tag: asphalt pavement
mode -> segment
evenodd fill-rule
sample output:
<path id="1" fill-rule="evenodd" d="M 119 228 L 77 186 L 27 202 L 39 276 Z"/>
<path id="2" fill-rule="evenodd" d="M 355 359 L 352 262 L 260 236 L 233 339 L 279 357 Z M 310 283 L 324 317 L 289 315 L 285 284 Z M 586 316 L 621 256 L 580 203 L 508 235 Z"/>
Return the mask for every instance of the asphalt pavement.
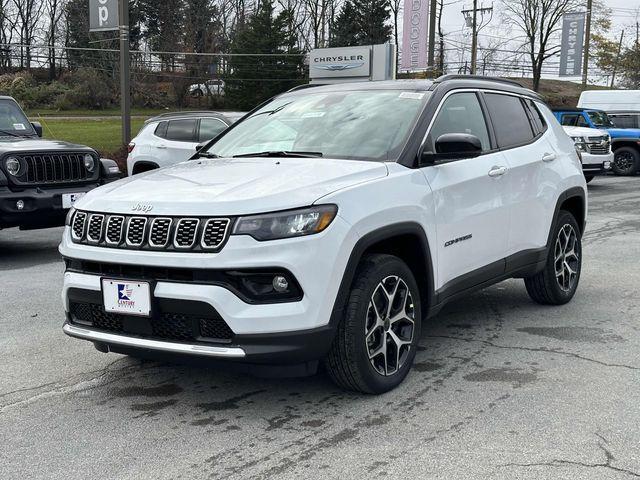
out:
<path id="1" fill-rule="evenodd" d="M 622 479 L 640 477 L 640 178 L 596 178 L 589 187 L 591 208 L 584 244 L 584 265 L 580 287 L 573 302 L 563 307 L 542 307 L 529 300 L 522 281 L 509 280 L 447 307 L 439 316 L 425 323 L 414 370 L 399 388 L 382 396 L 363 396 L 340 391 L 323 374 L 303 379 L 272 380 L 231 373 L 225 369 L 153 363 L 96 351 L 90 343 L 66 337 L 61 330 L 63 315 L 60 294 L 64 267 L 56 249 L 62 229 L 27 232 L 0 230 L 0 479 L 244 479 L 263 478 L 296 479 L 424 478 L 435 479 Z"/>

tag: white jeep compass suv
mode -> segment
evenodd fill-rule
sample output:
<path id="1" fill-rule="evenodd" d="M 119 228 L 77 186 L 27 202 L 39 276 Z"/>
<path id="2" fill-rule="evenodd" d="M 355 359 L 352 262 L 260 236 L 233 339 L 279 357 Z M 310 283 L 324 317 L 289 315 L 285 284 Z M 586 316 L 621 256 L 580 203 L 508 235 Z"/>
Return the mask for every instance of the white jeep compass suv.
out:
<path id="1" fill-rule="evenodd" d="M 538 303 L 558 305 L 570 302 L 579 284 L 587 203 L 586 185 L 575 146 L 538 95 L 508 80 L 447 75 L 435 81 L 398 81 L 342 84 L 295 89 L 264 103 L 201 150 L 199 158 L 125 179 L 88 193 L 69 215 L 60 250 L 66 261 L 63 293 L 66 334 L 93 342 L 98 350 L 141 356 L 192 356 L 244 363 L 243 369 L 277 366 L 288 374 L 310 374 L 323 362 L 330 376 L 344 388 L 377 394 L 395 388 L 410 371 L 420 337 L 422 320 L 436 314 L 444 304 L 507 278 L 522 278 L 530 297 Z"/>

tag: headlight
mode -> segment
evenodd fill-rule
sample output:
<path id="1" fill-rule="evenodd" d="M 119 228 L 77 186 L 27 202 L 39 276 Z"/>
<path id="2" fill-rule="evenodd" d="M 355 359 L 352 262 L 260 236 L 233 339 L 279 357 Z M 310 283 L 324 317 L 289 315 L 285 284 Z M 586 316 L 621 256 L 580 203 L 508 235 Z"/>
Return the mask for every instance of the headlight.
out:
<path id="1" fill-rule="evenodd" d="M 71 207 L 68 212 L 66 216 L 65 223 L 66 226 L 71 226 L 72 220 L 76 210 L 74 207 Z"/>
<path id="2" fill-rule="evenodd" d="M 322 205 L 302 209 L 242 217 L 238 219 L 233 230 L 233 234 L 240 235 L 249 235 L 260 241 L 287 238 L 315 234 L 323 231 L 329 226 L 335 217 L 338 209 L 336 205 Z"/>
<path id="3" fill-rule="evenodd" d="M 584 152 L 586 152 L 586 146 L 585 139 L 582 137 L 571 137 L 575 144 L 575 148 L 579 151 Z"/>
<path id="4" fill-rule="evenodd" d="M 20 161 L 17 158 L 13 157 L 8 157 L 5 161 L 5 167 L 7 171 L 7 172 L 13 176 L 18 176 L 21 172 L 22 169 Z"/>
<path id="5" fill-rule="evenodd" d="M 92 172 L 94 171 L 95 167 L 95 160 L 93 156 L 87 153 L 84 157 L 84 165 L 87 171 Z"/>

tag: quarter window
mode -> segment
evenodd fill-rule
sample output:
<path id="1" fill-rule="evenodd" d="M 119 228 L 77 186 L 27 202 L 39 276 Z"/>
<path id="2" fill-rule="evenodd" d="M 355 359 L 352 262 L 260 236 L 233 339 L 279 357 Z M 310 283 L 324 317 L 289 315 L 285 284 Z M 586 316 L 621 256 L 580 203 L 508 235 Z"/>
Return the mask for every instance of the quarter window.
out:
<path id="1" fill-rule="evenodd" d="M 485 94 L 486 103 L 494 126 L 498 147 L 503 148 L 508 148 L 513 147 L 531 142 L 534 138 L 534 134 L 522 101 L 519 97 L 510 95 L 498 94 Z"/>
<path id="2" fill-rule="evenodd" d="M 488 131 L 483 113 L 476 94 L 471 92 L 464 92 L 451 95 L 445 101 L 432 126 L 429 134 L 427 140 L 426 150 L 435 153 L 435 143 L 441 135 L 449 133 L 463 133 L 475 135 L 480 139 L 483 151 L 490 150 L 490 143 Z"/>
<path id="3" fill-rule="evenodd" d="M 177 120 L 169 121 L 166 133 L 166 139 L 174 141 L 190 142 L 194 142 L 196 121 L 195 119 L 185 119 L 181 120 Z"/>
<path id="4" fill-rule="evenodd" d="M 526 98 L 525 104 L 530 115 L 531 121 L 536 135 L 540 134 L 546 130 L 546 123 L 543 117 L 538 108 L 532 100 Z"/>

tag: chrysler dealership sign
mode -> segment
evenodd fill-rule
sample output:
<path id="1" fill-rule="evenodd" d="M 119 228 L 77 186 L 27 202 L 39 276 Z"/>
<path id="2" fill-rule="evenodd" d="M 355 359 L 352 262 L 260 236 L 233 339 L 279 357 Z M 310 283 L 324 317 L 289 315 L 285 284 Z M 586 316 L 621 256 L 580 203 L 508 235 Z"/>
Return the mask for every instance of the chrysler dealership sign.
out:
<path id="1" fill-rule="evenodd" d="M 90 31 L 93 32 L 108 31 L 119 30 L 119 19 L 118 0 L 89 0 L 89 9 Z"/>
<path id="2" fill-rule="evenodd" d="M 395 50 L 392 44 L 352 47 L 345 47 L 318 49 L 311 51 L 309 58 L 309 72 L 311 83 L 332 83 L 350 81 L 382 80 L 395 78 Z"/>

